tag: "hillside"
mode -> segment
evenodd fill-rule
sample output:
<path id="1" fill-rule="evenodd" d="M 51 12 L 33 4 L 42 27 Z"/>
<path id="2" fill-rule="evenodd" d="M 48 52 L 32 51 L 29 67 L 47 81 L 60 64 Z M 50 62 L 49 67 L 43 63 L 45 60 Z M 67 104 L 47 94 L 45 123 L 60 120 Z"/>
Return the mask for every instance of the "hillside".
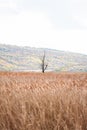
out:
<path id="1" fill-rule="evenodd" d="M 80 71 L 87 72 L 87 55 L 84 55 L 76 53 L 67 52 L 55 50 L 49 49 L 36 48 L 26 47 L 21 47 L 8 45 L 0 44 L 0 71 L 30 71 L 37 70 L 37 71 L 41 69 L 41 59 L 43 55 L 44 50 L 45 50 L 46 56 L 46 61 L 48 65 L 48 70 L 57 71 Z"/>

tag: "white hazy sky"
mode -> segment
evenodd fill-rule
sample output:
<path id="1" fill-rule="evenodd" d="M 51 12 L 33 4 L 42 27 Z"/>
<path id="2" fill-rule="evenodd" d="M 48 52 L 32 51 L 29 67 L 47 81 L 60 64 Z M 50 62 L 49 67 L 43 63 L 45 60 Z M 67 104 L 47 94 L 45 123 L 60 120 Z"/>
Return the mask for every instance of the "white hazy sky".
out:
<path id="1" fill-rule="evenodd" d="M 51 48 L 61 50 L 76 52 L 87 54 L 87 0 L 0 0 L 0 43 L 23 46 L 40 47 Z"/>

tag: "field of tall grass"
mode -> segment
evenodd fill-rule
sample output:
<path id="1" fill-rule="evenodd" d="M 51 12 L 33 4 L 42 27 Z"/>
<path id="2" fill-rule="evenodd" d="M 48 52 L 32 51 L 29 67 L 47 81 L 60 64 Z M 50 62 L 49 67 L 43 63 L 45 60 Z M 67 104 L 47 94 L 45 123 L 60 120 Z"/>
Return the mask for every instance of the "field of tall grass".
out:
<path id="1" fill-rule="evenodd" d="M 43 73 L 25 73 L 19 72 L 21 73 L 15 72 L 0 72 L 0 130 L 87 130 L 87 73 L 47 73 L 41 74 Z"/>

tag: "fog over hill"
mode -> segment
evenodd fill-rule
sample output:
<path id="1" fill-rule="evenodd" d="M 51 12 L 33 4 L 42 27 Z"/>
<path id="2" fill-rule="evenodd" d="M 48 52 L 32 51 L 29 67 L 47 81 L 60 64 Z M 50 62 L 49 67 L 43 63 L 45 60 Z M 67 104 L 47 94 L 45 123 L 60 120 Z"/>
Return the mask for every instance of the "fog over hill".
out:
<path id="1" fill-rule="evenodd" d="M 87 55 L 85 55 L 77 53 L 68 52 L 56 50 L 45 48 L 41 48 L 27 47 L 23 47 L 8 45 L 0 44 L 0 71 L 37 71 L 41 70 L 41 60 L 43 56 L 44 50 L 45 52 L 46 58 L 46 62 L 48 65 L 48 66 L 47 70 L 50 71 L 80 71 L 87 72 Z"/>

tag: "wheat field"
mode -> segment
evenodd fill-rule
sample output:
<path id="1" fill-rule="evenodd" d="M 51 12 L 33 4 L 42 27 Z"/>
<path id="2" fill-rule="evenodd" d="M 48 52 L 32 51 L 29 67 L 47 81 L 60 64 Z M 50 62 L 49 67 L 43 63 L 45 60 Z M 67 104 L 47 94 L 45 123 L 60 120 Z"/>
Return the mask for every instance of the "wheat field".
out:
<path id="1" fill-rule="evenodd" d="M 43 73 L 45 74 L 40 73 L 26 72 L 27 73 L 21 72 L 0 72 L 0 130 L 87 130 L 87 73 Z"/>

